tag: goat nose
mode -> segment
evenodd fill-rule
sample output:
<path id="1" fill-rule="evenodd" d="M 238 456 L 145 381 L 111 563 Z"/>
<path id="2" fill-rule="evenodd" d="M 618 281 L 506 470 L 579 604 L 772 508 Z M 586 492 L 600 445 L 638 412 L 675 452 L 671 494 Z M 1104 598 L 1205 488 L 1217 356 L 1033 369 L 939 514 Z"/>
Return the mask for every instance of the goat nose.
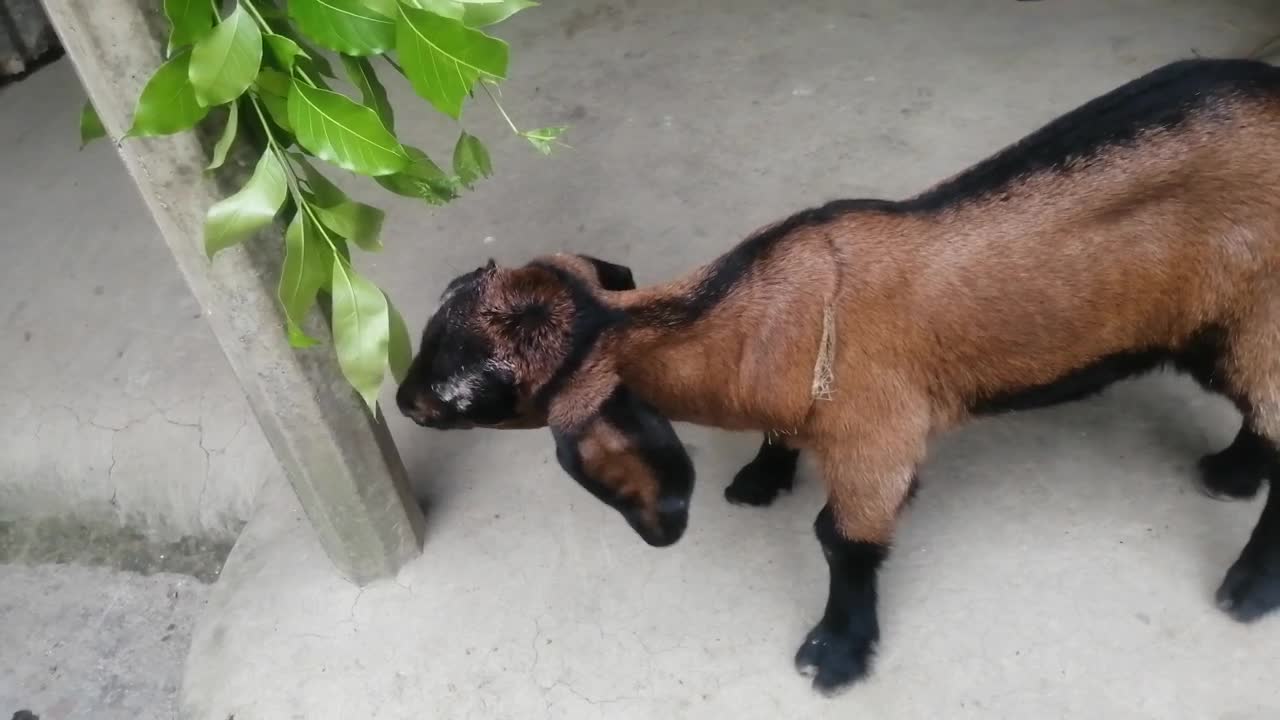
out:
<path id="1" fill-rule="evenodd" d="M 405 387 L 401 387 L 396 396 L 397 405 L 403 415 L 420 424 L 430 420 L 430 407 L 421 396 Z"/>

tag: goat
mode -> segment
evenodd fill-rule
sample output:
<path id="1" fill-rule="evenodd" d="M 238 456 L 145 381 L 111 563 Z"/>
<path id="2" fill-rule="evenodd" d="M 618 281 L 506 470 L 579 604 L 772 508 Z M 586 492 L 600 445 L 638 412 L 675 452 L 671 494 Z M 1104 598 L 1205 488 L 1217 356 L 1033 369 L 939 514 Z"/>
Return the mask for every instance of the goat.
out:
<path id="1" fill-rule="evenodd" d="M 1118 380 L 1168 364 L 1235 402 L 1244 419 L 1231 445 L 1199 463 L 1203 491 L 1221 498 L 1252 498 L 1280 461 L 1280 69 L 1245 60 L 1187 60 L 1164 66 L 1076 109 L 973 167 L 908 200 L 841 200 L 796 214 L 752 235 L 726 254 L 672 283 L 637 289 L 628 268 L 586 256 L 559 253 L 513 269 L 489 264 L 451 282 L 429 324 L 396 402 L 413 421 L 431 428 L 550 426 L 561 466 L 591 493 L 620 511 L 644 540 L 657 547 L 674 543 L 684 531 L 695 473 L 670 421 L 766 432 L 766 442 L 725 493 L 734 502 L 766 504 L 792 484 L 798 451 L 814 454 L 829 496 L 814 525 L 831 573 L 826 613 L 801 644 L 795 663 L 827 694 L 866 675 L 878 637 L 875 579 L 931 438 L 973 416 L 1044 406 L 1085 397 Z M 1280 606 L 1280 494 L 1273 486 L 1253 535 L 1217 590 L 1217 604 L 1238 621 L 1251 621 Z"/>

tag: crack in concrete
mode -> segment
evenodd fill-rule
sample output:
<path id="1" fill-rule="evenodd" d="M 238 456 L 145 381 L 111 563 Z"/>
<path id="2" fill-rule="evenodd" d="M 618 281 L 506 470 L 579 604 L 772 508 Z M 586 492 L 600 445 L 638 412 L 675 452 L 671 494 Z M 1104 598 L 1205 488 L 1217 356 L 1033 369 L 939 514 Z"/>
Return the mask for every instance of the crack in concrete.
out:
<path id="1" fill-rule="evenodd" d="M 204 518 L 206 503 L 213 484 L 213 461 L 216 456 L 224 456 L 248 426 L 250 419 L 248 410 L 241 410 L 238 424 L 225 442 L 216 446 L 212 444 L 204 415 L 208 410 L 207 391 L 203 391 L 197 403 L 200 416 L 194 423 L 173 417 L 174 407 L 164 408 L 150 398 L 125 393 L 125 402 L 136 401 L 151 409 L 135 408 L 145 413 L 125 421 L 112 422 L 82 415 L 80 410 L 68 403 L 51 400 L 47 398 L 33 399 L 32 394 L 22 388 L 4 388 L 26 404 L 34 418 L 32 438 L 39 442 L 49 439 L 49 424 L 55 421 L 56 412 L 65 412 L 78 427 L 94 429 L 109 433 L 106 439 L 110 460 L 105 472 L 105 485 L 111 492 L 106 501 L 119 522 L 121 509 L 121 490 L 122 478 L 117 474 L 124 459 L 120 453 L 119 435 L 156 419 L 176 428 L 195 430 L 197 434 L 197 444 L 204 455 L 204 467 L 199 489 L 195 496 L 195 505 L 189 512 L 191 530 L 211 529 L 217 524 L 215 517 Z M 97 470 L 102 466 L 89 463 L 89 472 Z M 214 521 L 207 526 L 205 520 Z"/>
<path id="2" fill-rule="evenodd" d="M 542 636 L 542 630 L 539 619 L 535 616 L 533 619 L 535 626 L 535 633 L 531 643 L 531 647 L 533 651 L 533 661 L 527 673 L 532 677 L 534 675 L 540 662 L 540 652 L 538 648 L 538 642 Z M 536 676 L 533 681 L 537 682 Z"/>
<path id="3" fill-rule="evenodd" d="M 544 690 L 549 693 L 557 687 L 562 688 L 573 695 L 593 706 L 607 705 L 623 702 L 634 702 L 644 700 L 638 696 L 624 695 L 608 698 L 594 698 L 578 690 L 568 683 L 561 681 L 556 681 L 549 687 Z"/>
<path id="4" fill-rule="evenodd" d="M 359 589 L 351 605 L 349 612 L 349 617 L 350 621 L 353 625 L 358 627 L 358 621 L 355 616 L 356 608 L 363 595 L 368 588 L 364 587 Z"/>

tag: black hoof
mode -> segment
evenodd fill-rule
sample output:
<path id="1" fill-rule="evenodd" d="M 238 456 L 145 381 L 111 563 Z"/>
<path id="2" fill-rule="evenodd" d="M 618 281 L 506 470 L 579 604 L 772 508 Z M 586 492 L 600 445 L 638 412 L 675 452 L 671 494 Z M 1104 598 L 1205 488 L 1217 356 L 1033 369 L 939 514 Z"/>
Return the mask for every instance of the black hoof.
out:
<path id="1" fill-rule="evenodd" d="M 1219 607 L 1234 619 L 1240 622 L 1252 622 L 1280 606 L 1280 572 L 1273 570 L 1269 572 L 1258 567 L 1253 563 L 1241 560 L 1231 567 L 1216 594 L 1216 601 Z"/>
<path id="2" fill-rule="evenodd" d="M 1257 494 L 1261 486 L 1265 470 L 1261 465 L 1241 461 L 1239 454 L 1230 449 L 1204 456 L 1199 460 L 1199 489 L 1208 497 L 1220 500 L 1243 500 L 1252 498 Z"/>
<path id="3" fill-rule="evenodd" d="M 814 689 L 827 696 L 835 695 L 865 676 L 869 672 L 875 641 L 871 638 L 831 632 L 819 625 L 810 632 L 796 654 L 795 661 L 797 670 L 803 675 L 813 678 L 812 684 Z"/>
<path id="4" fill-rule="evenodd" d="M 793 486 L 793 477 L 780 477 L 776 469 L 752 462 L 745 466 L 738 472 L 733 481 L 723 492 L 727 501 L 735 505 L 768 506 L 784 491 L 790 491 Z"/>

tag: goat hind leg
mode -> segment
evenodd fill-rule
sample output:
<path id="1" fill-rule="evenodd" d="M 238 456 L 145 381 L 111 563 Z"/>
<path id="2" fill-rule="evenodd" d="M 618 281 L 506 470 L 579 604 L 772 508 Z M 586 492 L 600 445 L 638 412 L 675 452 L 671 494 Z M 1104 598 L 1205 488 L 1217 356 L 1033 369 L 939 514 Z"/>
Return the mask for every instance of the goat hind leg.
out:
<path id="1" fill-rule="evenodd" d="M 1265 475 L 1270 479 L 1267 499 L 1257 524 L 1239 557 L 1228 571 L 1216 595 L 1217 605 L 1235 619 L 1244 622 L 1253 621 L 1280 607 L 1280 493 L 1277 489 L 1280 465 L 1280 326 L 1280 312 L 1270 312 L 1254 317 L 1252 322 L 1242 323 L 1233 334 L 1226 364 L 1231 390 L 1241 398 L 1245 413 L 1245 428 L 1255 428 L 1259 443 L 1253 452 L 1266 467 L 1258 476 Z"/>

